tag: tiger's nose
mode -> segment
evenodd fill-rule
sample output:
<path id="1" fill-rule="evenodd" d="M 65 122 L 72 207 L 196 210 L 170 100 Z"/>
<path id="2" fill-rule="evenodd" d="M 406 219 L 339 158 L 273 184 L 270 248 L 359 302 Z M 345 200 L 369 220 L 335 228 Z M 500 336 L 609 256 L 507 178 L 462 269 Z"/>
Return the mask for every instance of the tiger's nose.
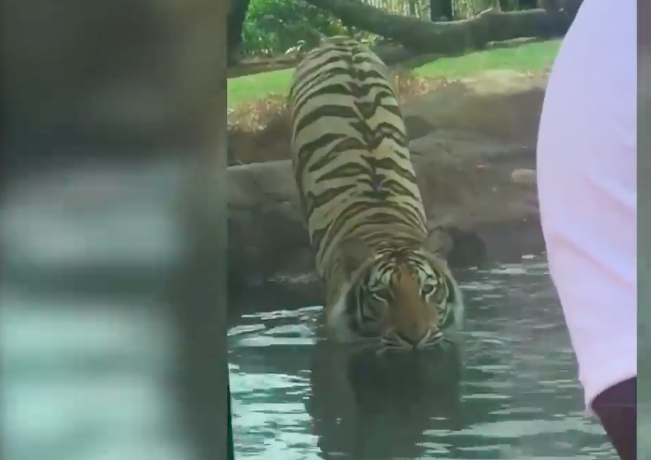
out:
<path id="1" fill-rule="evenodd" d="M 430 331 L 426 330 L 411 330 L 409 331 L 396 331 L 396 334 L 400 340 L 410 345 L 415 348 L 427 339 L 428 334 L 429 335 Z"/>
<path id="2" fill-rule="evenodd" d="M 417 330 L 403 331 L 396 331 L 396 334 L 400 340 L 414 348 L 437 341 L 442 337 L 442 333 L 437 329 L 420 330 L 416 329 Z"/>

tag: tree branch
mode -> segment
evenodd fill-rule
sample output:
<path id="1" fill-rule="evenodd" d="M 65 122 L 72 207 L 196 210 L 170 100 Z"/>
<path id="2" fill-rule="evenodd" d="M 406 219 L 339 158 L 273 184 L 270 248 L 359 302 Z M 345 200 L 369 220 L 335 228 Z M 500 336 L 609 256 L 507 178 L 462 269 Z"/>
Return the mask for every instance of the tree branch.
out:
<path id="1" fill-rule="evenodd" d="M 541 9 L 502 13 L 490 9 L 471 19 L 449 22 L 431 22 L 411 17 L 396 15 L 364 3 L 348 0 L 305 0 L 311 4 L 329 12 L 341 20 L 346 26 L 353 26 L 384 37 L 391 38 L 409 48 L 423 52 L 441 54 L 453 54 L 469 49 L 481 49 L 489 42 L 507 40 L 523 37 L 543 37 L 562 36 L 567 30 L 574 16 L 562 11 L 551 13 Z"/>

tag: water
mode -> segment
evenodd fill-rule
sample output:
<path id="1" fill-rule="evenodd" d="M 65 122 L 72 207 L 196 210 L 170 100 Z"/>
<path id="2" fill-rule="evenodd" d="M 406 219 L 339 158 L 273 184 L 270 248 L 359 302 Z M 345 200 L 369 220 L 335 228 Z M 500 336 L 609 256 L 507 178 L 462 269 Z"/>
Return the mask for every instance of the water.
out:
<path id="1" fill-rule="evenodd" d="M 312 330 L 321 307 L 246 315 L 229 331 L 231 380 L 233 399 L 234 432 L 237 458 L 243 460 L 283 458 L 288 460 L 347 459 L 397 460 L 402 459 L 617 459 L 598 422 L 585 416 L 582 392 L 576 378 L 576 364 L 556 295 L 552 287 L 543 256 L 526 258 L 522 263 L 466 271 L 458 274 L 466 300 L 462 377 L 456 377 L 454 359 L 424 372 L 425 377 L 407 371 L 396 376 L 403 390 L 381 389 L 377 381 L 351 390 L 350 369 L 359 366 L 342 359 L 330 361 L 326 345 L 317 342 Z M 420 379 L 432 379 L 421 386 L 412 383 Z"/>

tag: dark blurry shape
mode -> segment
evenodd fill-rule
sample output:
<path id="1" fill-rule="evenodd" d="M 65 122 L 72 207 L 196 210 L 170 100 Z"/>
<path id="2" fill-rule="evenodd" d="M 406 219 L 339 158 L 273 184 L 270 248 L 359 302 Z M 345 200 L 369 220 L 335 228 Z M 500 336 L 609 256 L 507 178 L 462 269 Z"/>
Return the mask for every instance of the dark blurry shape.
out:
<path id="1" fill-rule="evenodd" d="M 452 0 L 430 0 L 430 20 L 434 22 L 445 20 L 452 20 L 452 15 L 453 11 L 452 6 Z"/>
<path id="2" fill-rule="evenodd" d="M 91 363 L 81 394 L 92 393 L 88 398 L 79 397 L 75 409 L 62 405 L 38 408 L 50 412 L 58 425 L 43 431 L 23 422 L 21 436 L 12 438 L 8 459 L 96 458 L 110 454 L 125 460 L 155 458 L 212 460 L 223 458 L 227 449 L 227 401 L 225 247 L 225 182 L 221 175 L 226 165 L 226 9 L 221 1 L 197 0 L 158 2 L 150 0 L 94 2 L 27 0 L 2 4 L 2 53 L 3 171 L 7 183 L 0 218 L 3 260 L 2 291 L 3 323 L 9 310 L 17 328 L 32 321 L 43 329 L 39 341 L 27 345 L 47 356 L 34 356 L 42 404 L 56 404 L 56 397 L 44 397 L 69 381 L 76 370 L 49 363 L 60 372 L 55 375 L 41 364 L 60 348 L 61 337 L 72 343 L 83 364 Z M 16 398 L 3 428 L 9 428 L 33 411 L 28 397 Z M 12 353 L 27 344 L 8 327 L 3 343 L 9 343 Z M 103 403 L 122 413 L 122 427 L 95 407 Z M 70 444 L 71 452 L 56 453 L 47 446 Z M 62 319 L 78 318 L 76 326 L 63 331 Z M 10 390 L 22 395 L 24 383 L 13 383 Z M 145 392 L 138 396 L 126 391 L 135 387 Z M 131 431 L 120 439 L 112 430 Z M 62 428 L 76 424 L 71 436 Z M 115 340 L 103 346 L 106 334 Z M 150 351 L 141 356 L 140 347 Z M 117 386 L 123 380 L 132 385 Z"/>
<path id="3" fill-rule="evenodd" d="M 344 457 L 359 460 L 390 460 L 398 458 L 421 458 L 426 454 L 422 444 L 429 439 L 424 432 L 434 429 L 455 431 L 464 428 L 460 397 L 460 383 L 462 371 L 461 350 L 455 346 L 433 352 L 417 353 L 398 352 L 377 356 L 372 352 L 352 353 L 344 347 L 320 341 L 314 348 L 311 375 L 312 394 L 308 403 L 308 412 L 313 418 L 314 434 L 318 436 L 318 444 L 324 459 Z"/>
<path id="4" fill-rule="evenodd" d="M 621 460 L 632 460 L 637 458 L 637 378 L 635 377 L 619 383 L 609 388 L 595 398 L 592 405 L 593 410 L 598 416 L 602 424 L 614 446 Z"/>
<path id="5" fill-rule="evenodd" d="M 228 16 L 227 23 L 227 36 L 228 58 L 228 66 L 237 65 L 239 51 L 243 38 L 242 34 L 243 30 L 243 26 L 249 6 L 250 0 L 232 0 L 231 10 Z"/>
<path id="6" fill-rule="evenodd" d="M 188 432 L 199 449 L 201 459 L 221 458 L 227 450 L 227 434 L 228 382 L 226 331 L 227 302 L 226 281 L 226 239 L 225 206 L 222 200 L 225 195 L 225 180 L 221 177 L 214 177 L 209 168 L 218 168 L 207 159 L 204 165 L 208 173 L 197 172 L 189 184 L 189 192 L 181 206 L 186 215 L 181 220 L 187 224 L 185 237 L 186 247 L 185 257 L 178 274 L 174 305 L 180 336 L 178 383 Z"/>
<path id="7" fill-rule="evenodd" d="M 537 8 L 539 0 L 517 0 L 517 3 L 515 2 L 520 9 L 530 9 Z"/>
<path id="8" fill-rule="evenodd" d="M 3 111 L 7 114 L 5 134 L 9 153 L 22 163 L 33 158 L 59 163 L 63 159 L 87 159 L 92 157 L 138 161 L 145 157 L 169 156 L 182 152 L 212 131 L 213 138 L 221 84 L 215 73 L 224 63 L 224 49 L 219 45 L 224 38 L 223 24 L 227 11 L 221 3 L 202 0 L 159 2 L 144 0 L 130 2 L 125 0 L 92 2 L 29 0 L 22 2 L 8 2 L 3 5 L 2 69 Z"/>
<path id="9" fill-rule="evenodd" d="M 479 265 L 486 260 L 487 254 L 486 243 L 474 231 L 470 231 L 453 227 L 446 228 L 446 229 L 453 243 L 451 248 L 447 255 L 447 260 L 450 266 L 456 267 L 463 266 L 463 267 Z"/>
<path id="10" fill-rule="evenodd" d="M 227 395 L 228 399 L 227 403 L 228 405 L 227 420 L 227 431 L 228 429 L 227 436 L 228 436 L 227 457 L 228 460 L 234 460 L 235 456 L 234 451 L 234 445 L 233 432 L 232 419 L 231 400 L 230 387 L 229 383 L 227 390 Z"/>

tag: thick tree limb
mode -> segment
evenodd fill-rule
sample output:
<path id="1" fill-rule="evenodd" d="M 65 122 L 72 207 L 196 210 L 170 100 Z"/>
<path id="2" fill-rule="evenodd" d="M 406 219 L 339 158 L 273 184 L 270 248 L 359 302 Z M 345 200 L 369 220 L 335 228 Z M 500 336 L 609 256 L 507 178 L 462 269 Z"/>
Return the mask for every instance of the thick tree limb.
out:
<path id="1" fill-rule="evenodd" d="M 468 49 L 481 49 L 489 42 L 507 40 L 523 37 L 549 37 L 563 35 L 568 29 L 574 14 L 569 14 L 564 11 L 558 11 L 553 14 L 541 9 L 502 13 L 490 10 L 470 19 L 450 22 L 430 22 L 415 18 L 393 14 L 364 3 L 348 0 L 305 0 L 310 4 L 330 12 L 346 25 L 356 27 L 381 36 L 393 39 L 407 47 L 423 52 L 442 54 L 452 54 Z"/>

